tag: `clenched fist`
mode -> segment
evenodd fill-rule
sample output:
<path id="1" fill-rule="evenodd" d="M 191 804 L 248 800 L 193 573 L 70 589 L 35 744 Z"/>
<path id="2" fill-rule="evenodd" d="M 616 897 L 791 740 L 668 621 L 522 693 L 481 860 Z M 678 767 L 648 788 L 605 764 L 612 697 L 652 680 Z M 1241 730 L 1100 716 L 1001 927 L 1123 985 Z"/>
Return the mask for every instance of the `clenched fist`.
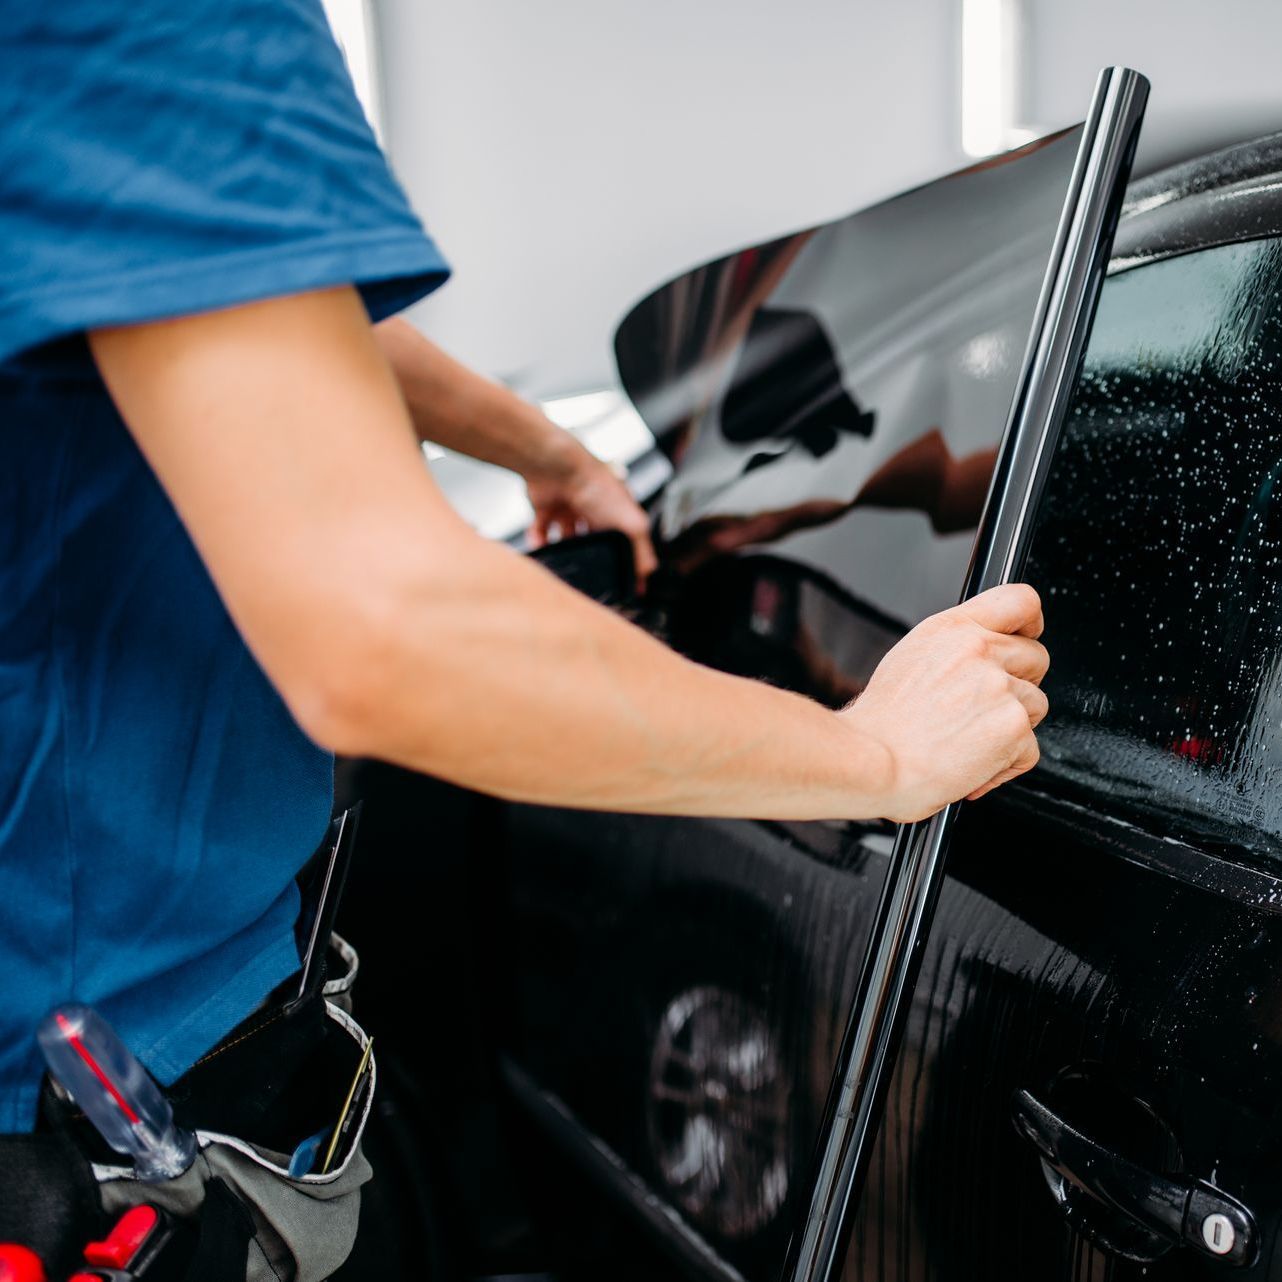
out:
<path id="1" fill-rule="evenodd" d="M 921 622 L 885 656 L 859 699 L 837 714 L 862 733 L 880 741 L 888 750 L 893 771 L 884 817 L 903 822 L 925 818 L 960 798 L 973 799 L 1034 767 L 1040 756 L 1034 730 L 1047 713 L 1047 700 L 1039 685 L 1050 664 L 1047 650 L 1037 639 L 1044 629 L 1040 598 L 1032 588 L 1023 584 L 998 587 Z"/>

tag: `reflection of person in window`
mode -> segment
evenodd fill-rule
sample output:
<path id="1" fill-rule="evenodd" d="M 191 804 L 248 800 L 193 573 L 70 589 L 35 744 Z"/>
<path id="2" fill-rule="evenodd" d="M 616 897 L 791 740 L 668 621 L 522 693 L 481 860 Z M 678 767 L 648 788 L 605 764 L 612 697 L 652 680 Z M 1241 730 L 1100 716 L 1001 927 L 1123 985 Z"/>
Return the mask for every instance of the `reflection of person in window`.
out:
<path id="1" fill-rule="evenodd" d="M 927 515 L 935 532 L 945 535 L 974 527 L 978 521 L 996 457 L 995 446 L 957 458 L 951 452 L 939 428 L 935 426 L 894 455 L 870 476 L 851 500 L 811 499 L 788 507 L 741 515 L 714 516 L 699 521 L 667 545 L 664 557 L 681 572 L 688 572 L 712 558 L 745 546 L 773 542 L 797 531 L 830 524 L 857 507 L 916 510 Z"/>

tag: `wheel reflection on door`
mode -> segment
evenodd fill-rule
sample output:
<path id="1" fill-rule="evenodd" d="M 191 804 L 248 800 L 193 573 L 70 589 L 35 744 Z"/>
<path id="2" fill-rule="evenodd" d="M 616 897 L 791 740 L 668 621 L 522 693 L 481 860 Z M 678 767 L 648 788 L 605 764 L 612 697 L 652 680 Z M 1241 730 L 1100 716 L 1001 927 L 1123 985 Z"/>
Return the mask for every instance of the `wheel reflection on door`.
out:
<path id="1" fill-rule="evenodd" d="M 789 1184 L 789 1093 L 776 1036 L 762 1010 L 737 993 L 706 984 L 684 990 L 670 1001 L 659 1018 L 648 1078 L 647 1125 L 653 1160 L 671 1198 L 701 1229 L 733 1242 L 757 1234 L 773 1221 L 786 1201 Z"/>

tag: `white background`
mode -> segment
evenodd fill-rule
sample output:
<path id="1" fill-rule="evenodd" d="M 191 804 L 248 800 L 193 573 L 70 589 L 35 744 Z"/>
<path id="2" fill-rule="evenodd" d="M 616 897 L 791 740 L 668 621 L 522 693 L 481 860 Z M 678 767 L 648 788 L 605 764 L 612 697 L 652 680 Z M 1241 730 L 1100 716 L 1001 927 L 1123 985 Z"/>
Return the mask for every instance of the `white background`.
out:
<path id="1" fill-rule="evenodd" d="M 383 136 L 402 183 L 457 270 L 454 281 L 411 314 L 416 323 L 463 359 L 533 395 L 554 395 L 612 381 L 611 329 L 632 301 L 681 269 L 730 249 L 840 214 L 966 163 L 960 144 L 960 0 L 791 0 L 372 0 Z M 1041 131 L 1082 117 L 1099 66 L 1120 61 L 1147 73 L 1154 84 L 1141 169 L 1282 126 L 1282 4 L 1277 0 L 1015 0 L 1022 9 L 1020 121 Z"/>

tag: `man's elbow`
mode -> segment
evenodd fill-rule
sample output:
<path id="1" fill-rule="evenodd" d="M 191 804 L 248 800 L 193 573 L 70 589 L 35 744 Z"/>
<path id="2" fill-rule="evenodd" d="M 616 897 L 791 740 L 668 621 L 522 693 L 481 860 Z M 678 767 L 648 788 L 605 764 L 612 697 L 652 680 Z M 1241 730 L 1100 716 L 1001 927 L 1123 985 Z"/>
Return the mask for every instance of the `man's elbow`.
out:
<path id="1" fill-rule="evenodd" d="M 308 596 L 309 624 L 293 627 L 297 645 L 272 672 L 281 674 L 277 686 L 301 728 L 318 744 L 338 755 L 379 757 L 396 761 L 427 739 L 440 742 L 449 728 L 436 722 L 450 714 L 451 698 L 426 697 L 425 691 L 457 692 L 460 668 L 475 669 L 478 631 L 489 636 L 511 634 L 508 612 L 519 583 L 513 580 L 513 567 L 524 564 L 505 550 L 487 551 L 484 559 L 468 554 L 468 543 L 457 556 L 442 550 L 432 557 L 389 558 L 384 565 L 347 574 L 326 583 L 324 595 Z M 542 575 L 530 565 L 524 572 Z"/>
<path id="2" fill-rule="evenodd" d="M 298 685 L 284 692 L 285 701 L 299 727 L 318 746 L 338 756 L 356 757 L 381 756 L 376 721 L 369 710 L 373 702 L 366 688 L 367 679 L 360 671 L 343 675 L 336 673 L 308 683 L 305 687 Z"/>
<path id="3" fill-rule="evenodd" d="M 277 683 L 281 694 L 300 728 L 319 746 L 339 756 L 386 756 L 396 710 L 394 673 L 403 668 L 397 653 L 401 635 L 391 603 L 379 603 L 366 593 L 363 600 L 338 606 L 333 615 L 342 620 L 327 626 Z"/>

